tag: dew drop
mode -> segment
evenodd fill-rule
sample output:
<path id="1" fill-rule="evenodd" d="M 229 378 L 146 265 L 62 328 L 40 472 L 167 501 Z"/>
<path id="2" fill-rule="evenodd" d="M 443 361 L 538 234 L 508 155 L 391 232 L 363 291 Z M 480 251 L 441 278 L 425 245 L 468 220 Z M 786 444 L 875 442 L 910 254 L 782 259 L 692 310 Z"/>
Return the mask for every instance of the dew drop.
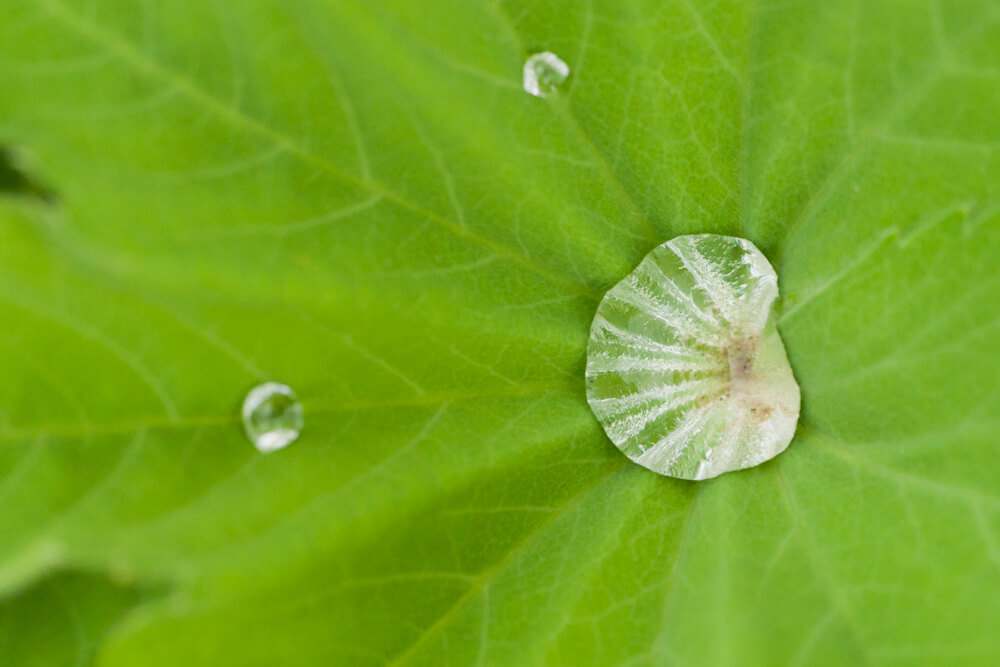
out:
<path id="1" fill-rule="evenodd" d="M 553 53 L 547 51 L 531 55 L 525 62 L 523 70 L 523 86 L 525 91 L 537 97 L 546 97 L 555 92 L 559 86 L 566 80 L 569 74 L 569 66 L 561 59 Z"/>
<path id="2" fill-rule="evenodd" d="M 285 447 L 298 438 L 304 422 L 302 405 L 298 401 L 295 393 L 289 386 L 275 382 L 268 382 L 255 387 L 247 394 L 242 407 L 242 419 L 247 436 L 258 450 L 265 453 L 274 451 Z"/>
<path id="3" fill-rule="evenodd" d="M 635 269 L 605 295 L 593 320 L 587 351 L 586 384 L 588 402 L 610 439 L 632 460 L 657 473 L 678 478 L 698 480 L 761 464 L 785 450 L 794 435 L 800 408 L 800 393 L 777 328 L 774 304 L 778 294 L 777 275 L 763 254 L 751 242 L 735 237 L 703 234 L 680 236 L 652 250 Z"/>

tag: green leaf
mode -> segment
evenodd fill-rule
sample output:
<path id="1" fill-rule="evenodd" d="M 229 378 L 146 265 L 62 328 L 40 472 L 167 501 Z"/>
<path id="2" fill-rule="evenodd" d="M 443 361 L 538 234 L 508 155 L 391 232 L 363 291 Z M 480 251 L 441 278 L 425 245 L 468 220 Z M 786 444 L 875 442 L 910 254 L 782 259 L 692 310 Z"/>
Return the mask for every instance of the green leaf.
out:
<path id="1" fill-rule="evenodd" d="M 4 0 L 0 15 L 0 346 L 5 351 L 0 396 L 0 647 L 6 664 L 50 658 L 103 665 L 525 664 L 991 664 L 1000 660 L 1000 461 L 996 452 L 1000 391 L 1000 10 L 991 0 L 785 2 L 442 0 L 131 1 Z M 780 327 L 804 401 L 798 434 L 786 453 L 763 466 L 698 484 L 663 478 L 630 463 L 608 441 L 586 405 L 582 376 L 588 327 L 600 296 L 657 244 L 676 235 L 702 232 L 743 236 L 761 248 L 778 271 L 783 300 Z M 303 436 L 286 450 L 261 456 L 240 431 L 239 405 L 247 389 L 268 378 L 290 384 L 306 406 Z M 539 100 L 520 89 L 523 59 L 543 49 L 562 56 L 572 71 L 556 95 Z"/>

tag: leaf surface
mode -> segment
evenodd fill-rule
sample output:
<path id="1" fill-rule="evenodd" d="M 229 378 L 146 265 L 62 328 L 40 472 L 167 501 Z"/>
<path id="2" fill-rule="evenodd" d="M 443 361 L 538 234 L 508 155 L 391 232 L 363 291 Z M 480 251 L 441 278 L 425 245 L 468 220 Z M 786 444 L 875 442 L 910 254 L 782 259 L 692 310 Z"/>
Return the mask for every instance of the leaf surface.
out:
<path id="1" fill-rule="evenodd" d="M 0 651 L 28 665 L 32 655 L 104 665 L 443 664 L 982 664 L 1000 660 L 1000 502 L 996 445 L 1000 397 L 1000 10 L 988 0 L 790 2 L 338 1 L 166 2 L 5 0 L 0 11 L 0 333 L 5 362 L 0 388 Z M 661 478 L 629 463 L 605 437 L 582 395 L 587 330 L 600 296 L 663 240 L 700 232 L 743 236 L 759 246 L 777 268 L 783 297 L 780 327 L 804 401 L 798 434 L 786 453 L 764 466 L 699 484 Z M 290 384 L 306 405 L 306 430 L 289 449 L 263 457 L 248 444 L 238 421 L 240 400 L 250 387 L 269 378 Z M 571 65 L 571 77 L 553 97 L 536 99 L 521 90 L 520 69 L 527 54 L 550 49 Z M 51 633 L 17 629 L 33 617 Z"/>

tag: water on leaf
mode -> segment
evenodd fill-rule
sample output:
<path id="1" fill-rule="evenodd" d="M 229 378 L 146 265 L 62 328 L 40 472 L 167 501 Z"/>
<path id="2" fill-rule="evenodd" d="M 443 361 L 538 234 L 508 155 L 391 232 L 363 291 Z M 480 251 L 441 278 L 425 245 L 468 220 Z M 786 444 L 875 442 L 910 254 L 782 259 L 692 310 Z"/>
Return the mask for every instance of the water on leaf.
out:
<path id="1" fill-rule="evenodd" d="M 250 440 L 258 450 L 265 453 L 281 449 L 297 439 L 304 422 L 303 410 L 293 390 L 288 386 L 275 382 L 268 382 L 255 387 L 247 394 L 242 407 L 242 417 L 245 430 Z"/>
<path id="2" fill-rule="evenodd" d="M 547 51 L 531 55 L 526 61 L 523 70 L 523 86 L 525 91 L 537 97 L 545 97 L 555 92 L 559 86 L 565 81 L 569 74 L 569 66 L 554 53 Z"/>
<path id="3" fill-rule="evenodd" d="M 704 234 L 678 237 L 652 250 L 636 268 L 604 296 L 593 321 L 587 352 L 586 384 L 588 401 L 612 442 L 634 461 L 658 473 L 686 479 L 703 479 L 763 463 L 785 450 L 795 433 L 801 396 L 775 323 L 774 303 L 778 295 L 777 276 L 764 255 L 749 241 L 733 237 Z"/>

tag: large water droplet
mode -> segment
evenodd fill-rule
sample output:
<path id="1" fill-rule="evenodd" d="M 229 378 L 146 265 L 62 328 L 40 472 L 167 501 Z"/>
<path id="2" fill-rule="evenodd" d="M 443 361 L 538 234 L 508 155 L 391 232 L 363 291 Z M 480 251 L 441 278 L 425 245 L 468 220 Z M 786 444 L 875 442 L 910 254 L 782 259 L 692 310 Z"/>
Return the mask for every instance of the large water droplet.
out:
<path id="1" fill-rule="evenodd" d="M 678 237 L 652 250 L 633 271 L 606 294 L 595 315 L 588 343 L 586 377 L 588 401 L 610 439 L 632 460 L 660 474 L 687 479 L 705 479 L 765 462 L 786 449 L 795 432 L 801 399 L 777 328 L 773 305 L 778 295 L 777 276 L 764 255 L 750 242 L 739 238 L 705 234 Z"/>
<path id="2" fill-rule="evenodd" d="M 556 91 L 559 85 L 565 81 L 569 74 L 569 66 L 561 59 L 553 53 L 547 51 L 531 55 L 526 61 L 523 70 L 523 86 L 525 91 L 535 96 L 545 97 Z"/>
<path id="3" fill-rule="evenodd" d="M 304 423 L 303 410 L 293 390 L 288 386 L 275 382 L 267 382 L 254 388 L 247 394 L 242 407 L 242 415 L 245 431 L 256 448 L 262 452 L 271 452 L 285 447 L 297 438 Z"/>

